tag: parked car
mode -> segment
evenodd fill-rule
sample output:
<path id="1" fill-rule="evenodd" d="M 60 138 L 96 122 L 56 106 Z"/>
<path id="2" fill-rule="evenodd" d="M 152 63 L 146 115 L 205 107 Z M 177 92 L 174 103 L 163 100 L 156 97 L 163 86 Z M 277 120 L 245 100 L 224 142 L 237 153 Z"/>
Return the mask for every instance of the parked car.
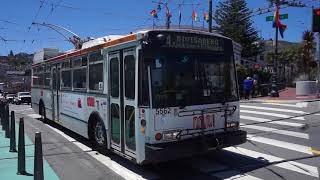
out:
<path id="1" fill-rule="evenodd" d="M 13 103 L 14 102 L 15 94 L 7 94 L 6 97 L 6 101 L 9 103 Z"/>
<path id="2" fill-rule="evenodd" d="M 31 102 L 31 97 L 30 92 L 18 92 L 15 98 L 14 99 L 14 103 L 18 105 L 22 103 L 25 103 L 30 104 Z"/>

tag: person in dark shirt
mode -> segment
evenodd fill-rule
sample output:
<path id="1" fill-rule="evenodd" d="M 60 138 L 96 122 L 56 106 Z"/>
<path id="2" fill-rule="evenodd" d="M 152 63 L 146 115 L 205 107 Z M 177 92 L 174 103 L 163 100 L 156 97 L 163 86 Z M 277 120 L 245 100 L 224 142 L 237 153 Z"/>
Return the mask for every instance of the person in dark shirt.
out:
<path id="1" fill-rule="evenodd" d="M 244 98 L 249 100 L 249 96 L 253 86 L 253 82 L 252 78 L 248 77 L 244 80 L 243 84 L 245 96 L 246 97 Z"/>

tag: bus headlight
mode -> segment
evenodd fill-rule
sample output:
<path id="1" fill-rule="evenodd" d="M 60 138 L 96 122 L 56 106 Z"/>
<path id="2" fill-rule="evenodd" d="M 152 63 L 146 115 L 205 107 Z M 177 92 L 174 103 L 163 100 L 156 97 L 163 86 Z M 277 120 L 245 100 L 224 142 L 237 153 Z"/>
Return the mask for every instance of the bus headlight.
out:
<path id="1" fill-rule="evenodd" d="M 176 138 L 180 131 L 181 130 L 177 130 L 173 131 L 167 131 L 163 132 L 163 139 L 166 140 L 177 140 L 177 138 Z"/>

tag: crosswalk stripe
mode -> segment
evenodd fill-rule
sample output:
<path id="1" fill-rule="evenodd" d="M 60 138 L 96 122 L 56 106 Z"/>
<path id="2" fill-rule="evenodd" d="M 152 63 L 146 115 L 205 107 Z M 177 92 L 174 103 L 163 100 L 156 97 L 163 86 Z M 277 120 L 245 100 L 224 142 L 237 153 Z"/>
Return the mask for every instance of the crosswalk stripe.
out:
<path id="1" fill-rule="evenodd" d="M 262 180 L 262 179 L 246 174 L 239 174 L 239 172 L 234 170 L 229 170 L 231 171 L 225 171 L 218 173 L 213 174 L 211 175 L 221 179 L 228 180 Z"/>
<path id="2" fill-rule="evenodd" d="M 282 106 L 287 107 L 302 108 L 307 107 L 307 103 L 301 103 L 291 104 L 277 103 L 262 103 L 260 104 L 271 105 Z"/>
<path id="3" fill-rule="evenodd" d="M 284 130 L 274 128 L 258 126 L 252 125 L 248 125 L 241 123 L 242 128 L 254 129 L 257 130 L 279 134 L 290 136 L 304 139 L 309 139 L 309 135 L 304 133 L 297 132 Z"/>
<path id="4" fill-rule="evenodd" d="M 295 123 L 283 121 L 273 121 L 270 119 L 261 118 L 248 116 L 240 115 L 240 118 L 244 120 L 249 120 L 259 122 L 265 122 L 273 124 L 276 124 L 289 126 L 296 127 L 301 127 L 305 125 L 300 123 Z"/>
<path id="5" fill-rule="evenodd" d="M 318 179 L 319 175 L 318 168 L 316 167 L 297 162 L 291 161 L 287 161 L 289 162 L 285 162 L 273 165 L 275 166 L 292 171 L 303 174 L 315 177 L 317 177 Z M 286 160 L 275 156 L 270 155 L 254 151 L 243 148 L 237 147 L 227 147 L 229 148 L 225 148 L 225 150 L 235 153 L 254 158 L 258 159 L 262 159 L 266 160 L 270 163 Z"/>
<path id="6" fill-rule="evenodd" d="M 294 117 L 282 114 L 273 113 L 265 112 L 258 111 L 244 110 L 242 110 L 241 108 L 240 113 L 246 113 L 255 114 L 264 115 L 277 117 L 284 118 L 288 118 L 298 120 L 305 120 L 305 118 L 303 117 Z"/>
<path id="7" fill-rule="evenodd" d="M 311 152 L 311 147 L 309 147 L 297 144 L 277 140 L 263 137 L 259 136 L 251 135 L 252 134 L 247 134 L 247 139 L 250 141 L 258 142 L 261 143 L 278 147 L 291 150 L 294 151 L 303 153 L 311 155 L 313 155 L 312 150 Z"/>
<path id="8" fill-rule="evenodd" d="M 254 106 L 244 105 L 240 105 L 240 108 L 247 108 L 252 109 L 267 110 L 281 112 L 293 113 L 298 114 L 306 114 L 306 112 L 302 111 L 294 110 L 284 109 L 276 108 L 266 107 Z"/>

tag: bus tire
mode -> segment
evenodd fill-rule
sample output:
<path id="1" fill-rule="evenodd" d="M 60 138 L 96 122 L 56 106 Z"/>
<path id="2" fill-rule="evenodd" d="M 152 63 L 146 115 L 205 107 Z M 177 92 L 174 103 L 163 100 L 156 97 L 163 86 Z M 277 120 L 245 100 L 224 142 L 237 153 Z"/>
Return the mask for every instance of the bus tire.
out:
<path id="1" fill-rule="evenodd" d="M 107 145 L 106 131 L 105 128 L 104 124 L 100 118 L 95 115 L 94 115 L 90 118 L 89 123 L 89 138 L 91 142 L 94 147 L 94 148 L 105 149 L 106 149 Z"/>
<path id="2" fill-rule="evenodd" d="M 46 112 L 44 104 L 42 101 L 40 101 L 39 106 L 39 115 L 41 116 L 41 120 L 44 121 L 46 120 Z"/>

